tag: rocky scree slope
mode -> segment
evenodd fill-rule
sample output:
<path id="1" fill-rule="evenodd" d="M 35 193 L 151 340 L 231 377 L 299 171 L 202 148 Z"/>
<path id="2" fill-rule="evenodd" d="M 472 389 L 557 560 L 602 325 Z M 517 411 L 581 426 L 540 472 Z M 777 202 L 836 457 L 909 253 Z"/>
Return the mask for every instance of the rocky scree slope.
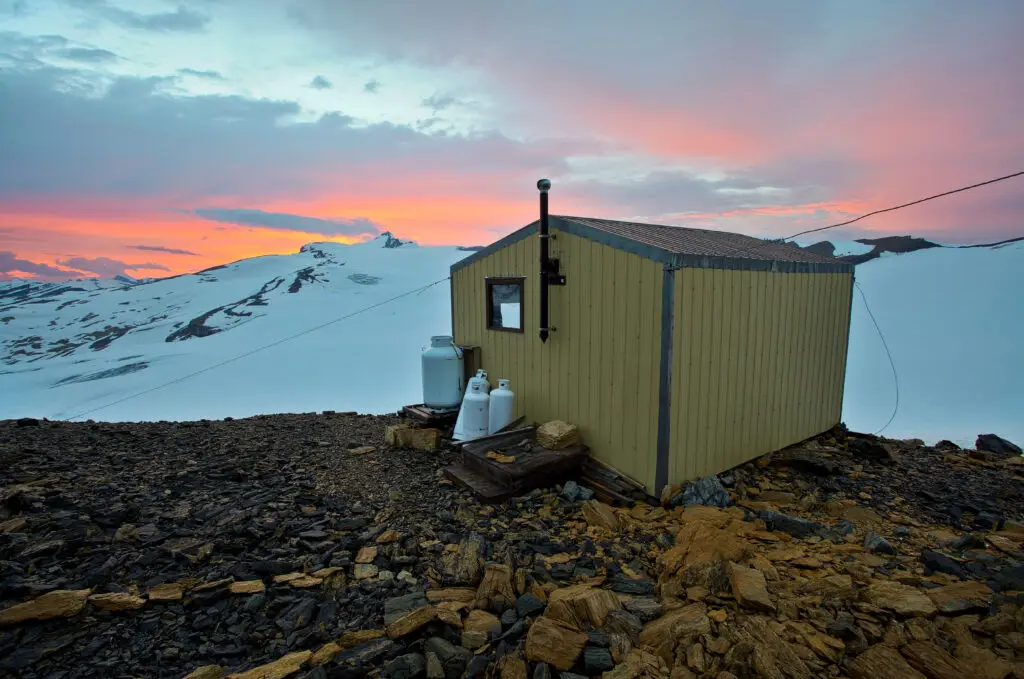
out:
<path id="1" fill-rule="evenodd" d="M 383 429 L 398 418 L 327 414 L 180 423 L 58 423 L 29 420 L 0 422 L 0 677 L 358 677 L 557 677 L 772 678 L 847 677 L 861 679 L 1024 676 L 1024 531 L 1020 456 L 852 435 L 841 429 L 684 489 L 669 488 L 662 506 L 612 507 L 580 497 L 575 482 L 495 506 L 482 506 L 440 478 L 450 454 L 383 448 Z M 705 500 L 727 506 L 673 506 L 710 488 Z"/>

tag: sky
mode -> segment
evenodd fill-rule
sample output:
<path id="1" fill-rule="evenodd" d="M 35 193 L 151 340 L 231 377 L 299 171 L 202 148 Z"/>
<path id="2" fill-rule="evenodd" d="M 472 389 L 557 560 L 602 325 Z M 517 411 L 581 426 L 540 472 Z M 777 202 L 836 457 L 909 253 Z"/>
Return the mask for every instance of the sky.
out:
<path id="1" fill-rule="evenodd" d="M 551 213 L 635 220 L 778 237 L 1024 169 L 1023 3 L 1016 0 L 907 0 L 647 1 L 640 3 L 520 0 L 514 3 L 323 0 L 0 0 L 0 277 L 50 280 L 123 274 L 139 277 L 172 275 L 261 254 L 294 252 L 307 241 L 359 241 L 387 231 L 422 244 L 485 245 L 537 218 L 536 179 L 552 179 Z M 1024 235 L 1024 177 L 876 217 L 820 235 L 839 240 L 908 233 L 950 243 L 990 242 Z"/>

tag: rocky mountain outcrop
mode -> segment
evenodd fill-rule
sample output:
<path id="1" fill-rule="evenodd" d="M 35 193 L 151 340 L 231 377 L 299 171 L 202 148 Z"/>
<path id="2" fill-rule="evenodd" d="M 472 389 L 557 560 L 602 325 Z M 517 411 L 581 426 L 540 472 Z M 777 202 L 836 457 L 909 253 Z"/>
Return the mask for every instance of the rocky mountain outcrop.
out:
<path id="1" fill-rule="evenodd" d="M 555 487 L 496 505 L 481 505 L 439 476 L 451 454 L 388 445 L 383 434 L 398 418 L 329 414 L 262 417 L 236 421 L 130 424 L 0 422 L 0 676 L 310 677 L 446 678 L 471 677 L 730 679 L 1024 677 L 1024 501 L 1019 458 L 852 435 L 840 429 L 685 489 L 669 489 L 663 502 L 613 507 Z M 722 506 L 686 503 L 702 493 Z"/>

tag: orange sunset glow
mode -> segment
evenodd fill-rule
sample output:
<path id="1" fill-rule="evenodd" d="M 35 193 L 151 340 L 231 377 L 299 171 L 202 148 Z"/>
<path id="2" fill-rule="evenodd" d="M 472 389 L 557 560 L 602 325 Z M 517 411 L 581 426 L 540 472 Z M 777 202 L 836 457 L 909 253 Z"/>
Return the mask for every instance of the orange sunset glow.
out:
<path id="1" fill-rule="evenodd" d="M 425 245 L 484 245 L 535 219 L 535 179 L 552 178 L 551 212 L 726 230 L 776 238 L 1022 169 L 1024 82 L 1010 73 L 1024 55 L 1015 27 L 1024 24 L 1024 6 L 1013 3 L 905 3 L 685 4 L 658 0 L 639 12 L 615 5 L 521 3 L 474 8 L 472 27 L 457 4 L 434 10 L 312 0 L 300 10 L 226 0 L 190 10 L 189 21 L 151 31 L 142 10 L 120 2 L 72 4 L 67 12 L 20 2 L 0 11 L 7 30 L 0 37 L 0 279 L 56 280 L 122 274 L 138 277 L 171 276 L 253 256 L 290 253 L 311 241 L 357 242 L 387 231 Z M 994 242 L 1024 233 L 1022 183 L 1011 181 L 865 220 L 820 236 L 841 241 L 899 232 L 954 243 Z"/>

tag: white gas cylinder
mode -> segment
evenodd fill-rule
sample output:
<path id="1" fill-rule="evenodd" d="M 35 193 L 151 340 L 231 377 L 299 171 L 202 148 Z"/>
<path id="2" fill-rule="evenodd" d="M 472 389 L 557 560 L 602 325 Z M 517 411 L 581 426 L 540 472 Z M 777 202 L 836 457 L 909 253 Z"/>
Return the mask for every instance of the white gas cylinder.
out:
<path id="1" fill-rule="evenodd" d="M 497 388 L 489 393 L 489 420 L 488 433 L 493 434 L 512 422 L 514 410 L 514 393 L 509 389 L 510 382 L 506 379 L 499 379 Z"/>
<path id="2" fill-rule="evenodd" d="M 483 369 L 478 369 L 475 376 L 468 381 L 467 392 L 469 388 L 473 383 L 479 384 L 483 393 L 490 393 L 490 385 L 487 379 L 488 375 L 487 371 Z"/>
<path id="3" fill-rule="evenodd" d="M 439 410 L 449 410 L 459 407 L 463 397 L 463 352 L 455 345 L 452 336 L 432 336 L 430 348 L 422 353 L 421 358 L 423 402 L 426 407 Z"/>
<path id="4" fill-rule="evenodd" d="M 478 382 L 472 382 L 463 400 L 462 412 L 463 416 L 463 432 L 466 439 L 470 440 L 488 435 L 489 413 L 489 394 L 482 391 L 481 386 Z"/>

